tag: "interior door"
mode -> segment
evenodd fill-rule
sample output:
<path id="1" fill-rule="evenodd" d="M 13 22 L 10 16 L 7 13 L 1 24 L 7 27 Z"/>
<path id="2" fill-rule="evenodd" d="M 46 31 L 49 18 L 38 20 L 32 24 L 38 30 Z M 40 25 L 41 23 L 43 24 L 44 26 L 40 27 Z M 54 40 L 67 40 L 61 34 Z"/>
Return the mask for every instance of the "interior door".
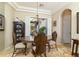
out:
<path id="1" fill-rule="evenodd" d="M 70 41 L 71 37 L 71 33 L 70 35 L 71 29 L 70 30 L 71 26 L 70 28 L 70 22 L 71 18 L 70 15 L 65 15 L 67 16 L 63 16 L 63 25 L 62 23 L 63 27 L 63 43 L 70 43 L 71 39 Z"/>

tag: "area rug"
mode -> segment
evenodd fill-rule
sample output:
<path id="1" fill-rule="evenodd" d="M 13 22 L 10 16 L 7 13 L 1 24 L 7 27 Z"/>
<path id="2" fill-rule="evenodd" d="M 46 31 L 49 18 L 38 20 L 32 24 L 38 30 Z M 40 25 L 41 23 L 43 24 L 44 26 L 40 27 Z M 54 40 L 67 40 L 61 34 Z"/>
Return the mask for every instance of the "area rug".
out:
<path id="1" fill-rule="evenodd" d="M 46 51 L 47 57 L 72 57 L 71 53 L 71 49 L 72 48 L 68 47 L 61 45 L 62 46 L 58 46 L 58 50 L 55 48 L 51 49 L 49 53 L 48 50 Z M 13 49 L 11 49 L 6 51 L 0 52 L 0 57 L 11 57 L 13 52 Z M 32 51 L 29 51 L 26 56 L 22 53 L 15 55 L 13 56 L 16 57 L 34 57 L 32 53 L 30 52 Z"/>

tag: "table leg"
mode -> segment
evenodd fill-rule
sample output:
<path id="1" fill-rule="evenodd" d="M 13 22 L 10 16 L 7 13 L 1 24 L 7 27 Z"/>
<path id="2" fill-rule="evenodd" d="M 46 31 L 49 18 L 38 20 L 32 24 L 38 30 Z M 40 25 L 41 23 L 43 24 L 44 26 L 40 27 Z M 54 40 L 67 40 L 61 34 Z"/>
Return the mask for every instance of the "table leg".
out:
<path id="1" fill-rule="evenodd" d="M 76 42 L 76 45 L 75 56 L 78 56 L 78 42 Z"/>
<path id="2" fill-rule="evenodd" d="M 72 51 L 72 55 L 74 55 L 74 40 L 73 42 Z"/>

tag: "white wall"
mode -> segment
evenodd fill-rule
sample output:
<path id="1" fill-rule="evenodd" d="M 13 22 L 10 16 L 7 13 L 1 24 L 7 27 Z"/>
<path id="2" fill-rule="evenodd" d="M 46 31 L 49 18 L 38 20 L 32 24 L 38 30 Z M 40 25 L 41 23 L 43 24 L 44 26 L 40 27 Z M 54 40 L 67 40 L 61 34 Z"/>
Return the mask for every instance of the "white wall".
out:
<path id="1" fill-rule="evenodd" d="M 6 3 L 5 6 L 5 37 L 4 35 L 5 39 L 5 49 L 6 49 L 12 46 L 12 35 L 13 25 L 13 21 L 15 17 L 14 18 L 15 14 L 15 11 L 10 5 Z"/>
<path id="2" fill-rule="evenodd" d="M 52 18 L 47 18 L 47 35 L 48 39 L 51 39 L 52 37 Z"/>
<path id="3" fill-rule="evenodd" d="M 53 30 L 52 28 L 53 32 L 56 31 L 57 33 L 57 43 L 60 44 L 61 44 L 61 37 L 62 39 L 61 35 L 62 37 L 61 32 L 62 29 L 61 28 L 62 23 L 60 22 L 62 22 L 61 18 L 59 14 L 57 14 L 53 16 L 53 21 L 52 22 L 56 21 L 56 26 L 52 25 L 53 26 Z"/>
<path id="4" fill-rule="evenodd" d="M 62 17 L 61 19 L 63 11 L 66 9 L 71 9 L 72 13 L 72 15 L 71 20 L 72 18 L 71 23 L 71 38 L 75 39 L 79 39 L 79 34 L 77 34 L 77 21 L 76 17 L 77 17 L 76 13 L 79 12 L 79 3 L 75 2 L 72 3 L 64 7 L 58 11 L 53 15 L 53 21 L 56 20 L 57 22 L 57 26 L 52 29 L 55 30 L 56 30 L 58 34 L 58 40 L 57 38 L 58 43 L 61 43 L 62 37 Z"/>
<path id="5" fill-rule="evenodd" d="M 25 36 L 30 36 L 30 22 L 32 18 L 28 17 L 25 17 L 25 21 L 24 19 L 25 25 Z"/>

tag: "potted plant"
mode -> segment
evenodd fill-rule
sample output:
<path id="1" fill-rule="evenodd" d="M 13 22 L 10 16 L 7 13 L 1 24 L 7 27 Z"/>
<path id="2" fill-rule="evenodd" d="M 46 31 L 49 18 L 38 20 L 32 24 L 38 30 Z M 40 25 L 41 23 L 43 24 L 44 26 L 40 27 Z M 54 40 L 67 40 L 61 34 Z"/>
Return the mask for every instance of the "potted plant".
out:
<path id="1" fill-rule="evenodd" d="M 40 32 L 42 33 L 46 33 L 46 27 L 44 26 L 40 28 L 39 31 Z"/>

